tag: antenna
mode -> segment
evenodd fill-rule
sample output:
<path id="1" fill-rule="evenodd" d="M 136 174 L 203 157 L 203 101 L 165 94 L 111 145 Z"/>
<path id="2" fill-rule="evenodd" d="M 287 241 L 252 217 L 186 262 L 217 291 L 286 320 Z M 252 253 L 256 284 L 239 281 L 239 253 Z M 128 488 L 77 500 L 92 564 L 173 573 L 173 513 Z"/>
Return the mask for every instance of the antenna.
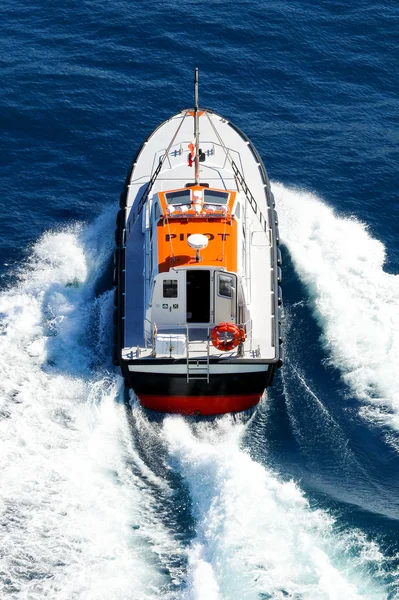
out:
<path id="1" fill-rule="evenodd" d="M 207 236 L 202 234 L 192 234 L 187 238 L 187 242 L 190 247 L 196 250 L 196 262 L 200 262 L 202 260 L 200 255 L 200 251 L 208 246 L 209 241 Z"/>
<path id="2" fill-rule="evenodd" d="M 194 96 L 195 100 L 194 115 L 194 127 L 195 149 L 195 184 L 199 186 L 199 134 L 198 111 L 198 68 L 195 68 L 194 77 Z"/>

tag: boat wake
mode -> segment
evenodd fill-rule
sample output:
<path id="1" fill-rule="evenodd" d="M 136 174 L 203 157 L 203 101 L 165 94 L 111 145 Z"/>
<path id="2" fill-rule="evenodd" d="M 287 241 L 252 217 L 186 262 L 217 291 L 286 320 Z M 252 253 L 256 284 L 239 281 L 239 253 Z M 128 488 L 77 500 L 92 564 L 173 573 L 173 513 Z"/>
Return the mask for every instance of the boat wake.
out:
<path id="1" fill-rule="evenodd" d="M 167 417 L 164 422 L 162 432 L 168 447 L 171 467 L 179 472 L 189 486 L 196 525 L 196 534 L 189 549 L 186 599 L 211 600 L 221 599 L 296 598 L 320 600 L 326 598 L 386 598 L 383 588 L 373 576 L 382 568 L 383 557 L 376 545 L 367 541 L 360 532 L 353 530 L 346 533 L 335 530 L 333 517 L 321 510 L 312 509 L 301 491 L 293 481 L 282 481 L 270 470 L 253 460 L 242 446 L 241 440 L 246 426 L 234 424 L 227 416 L 211 425 L 205 423 L 191 426 L 181 417 Z"/>
<path id="2" fill-rule="evenodd" d="M 228 417 L 201 423 L 169 416 L 159 422 L 152 422 L 145 411 L 134 402 L 132 412 L 125 402 L 122 379 L 116 375 L 109 359 L 112 342 L 112 295 L 102 281 L 110 267 L 113 220 L 109 211 L 88 227 L 76 226 L 44 235 L 31 250 L 31 257 L 20 270 L 17 283 L 0 294 L 1 331 L 0 342 L 0 451 L 2 458 L 2 485 L 0 489 L 0 521 L 3 533 L 0 554 L 0 585 L 2 598 L 54 599 L 130 600 L 173 599 L 259 599 L 387 598 L 385 559 L 378 546 L 354 528 L 342 531 L 327 512 L 312 507 L 296 483 L 284 480 L 266 466 L 252 459 L 244 444 L 247 426 Z M 262 435 L 250 443 L 262 445 Z"/>
<path id="3" fill-rule="evenodd" d="M 322 329 L 322 341 L 331 358 L 331 364 L 339 369 L 348 388 L 362 403 L 360 411 L 363 417 L 391 428 L 396 433 L 390 436 L 390 441 L 399 445 L 397 434 L 399 430 L 399 380 L 397 367 L 399 360 L 399 277 L 383 271 L 385 252 L 383 244 L 371 236 L 364 224 L 353 218 L 338 216 L 317 197 L 307 192 L 287 188 L 275 182 L 273 189 L 279 209 L 282 239 L 288 248 L 298 274 L 307 287 L 314 313 Z"/>
<path id="4" fill-rule="evenodd" d="M 122 393 L 123 381 L 109 369 L 108 355 L 112 346 L 112 299 L 110 291 L 96 297 L 95 289 L 112 255 L 112 238 L 113 216 L 105 214 L 90 227 L 75 226 L 57 233 L 48 233 L 32 248 L 31 257 L 19 273 L 17 284 L 0 295 L 1 326 L 0 347 L 0 454 L 2 458 L 2 484 L 0 490 L 0 518 L 2 537 L 0 556 L 0 597 L 39 599 L 48 598 L 66 599 L 77 598 L 107 599 L 168 597 L 165 568 L 180 548 L 158 520 L 156 504 L 137 468 L 138 458 L 131 435 Z"/>

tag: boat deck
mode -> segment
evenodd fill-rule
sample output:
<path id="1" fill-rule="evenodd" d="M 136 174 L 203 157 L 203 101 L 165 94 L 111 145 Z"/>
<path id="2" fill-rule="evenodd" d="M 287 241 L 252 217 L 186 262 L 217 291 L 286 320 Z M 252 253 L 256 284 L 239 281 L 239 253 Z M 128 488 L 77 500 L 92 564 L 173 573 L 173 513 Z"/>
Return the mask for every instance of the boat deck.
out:
<path id="1" fill-rule="evenodd" d="M 272 281 L 271 227 L 261 166 L 249 142 L 229 123 L 214 113 L 202 112 L 199 120 L 200 134 L 200 149 L 205 155 L 205 162 L 200 163 L 200 184 L 208 183 L 210 187 L 237 190 L 237 183 L 229 157 L 233 160 L 242 174 L 264 218 L 263 224 L 251 207 L 247 205 L 245 226 L 250 236 L 251 267 L 250 276 L 246 276 L 247 299 L 252 321 L 252 338 L 245 345 L 245 357 L 256 355 L 263 359 L 272 360 L 277 356 L 274 319 L 275 303 Z M 194 167 L 188 167 L 188 144 L 193 141 L 193 117 L 184 110 L 160 126 L 144 144 L 136 161 L 128 188 L 126 214 L 126 231 L 124 309 L 124 341 L 123 358 L 137 358 L 137 347 L 141 357 L 150 356 L 152 351 L 146 348 L 143 329 L 144 316 L 143 296 L 148 303 L 149 282 L 146 278 L 146 257 L 144 253 L 144 232 L 148 224 L 152 193 L 179 188 L 194 182 Z M 146 207 L 137 219 L 137 204 L 180 124 L 180 129 L 149 197 Z M 199 357 L 208 351 L 206 339 L 202 349 L 197 341 L 196 349 L 190 343 L 190 354 L 196 351 Z M 212 356 L 237 356 L 237 352 L 221 352 L 211 346 L 210 352 Z M 221 141 L 227 149 L 228 157 Z"/>

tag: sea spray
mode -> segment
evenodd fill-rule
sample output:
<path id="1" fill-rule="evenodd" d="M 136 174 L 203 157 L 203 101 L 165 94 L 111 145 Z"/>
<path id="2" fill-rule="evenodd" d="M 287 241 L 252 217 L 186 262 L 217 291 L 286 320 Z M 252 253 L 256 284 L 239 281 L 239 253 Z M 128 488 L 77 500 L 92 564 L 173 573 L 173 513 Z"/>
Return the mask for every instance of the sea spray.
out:
<path id="1" fill-rule="evenodd" d="M 353 530 L 345 534 L 335 530 L 333 517 L 321 510 L 312 510 L 300 489 L 293 481 L 283 482 L 272 472 L 253 460 L 241 447 L 240 440 L 245 427 L 227 418 L 221 419 L 213 424 L 191 425 L 181 417 L 168 417 L 163 424 L 164 436 L 169 448 L 171 465 L 188 483 L 192 498 L 193 511 L 197 525 L 196 535 L 189 552 L 189 566 L 186 591 L 183 597 L 187 599 L 205 598 L 207 593 L 210 600 L 239 598 L 243 600 L 263 598 L 283 599 L 290 596 L 311 600 L 334 599 L 386 599 L 386 592 L 382 584 L 373 578 L 372 573 L 378 571 L 383 561 L 383 557 L 376 544 L 367 541 L 361 533 Z"/>
<path id="2" fill-rule="evenodd" d="M 97 279 L 104 271 L 111 257 L 113 220 L 109 210 L 92 225 L 85 227 L 78 225 L 45 235 L 32 247 L 30 259 L 20 270 L 17 284 L 0 294 L 0 308 L 2 326 L 0 340 L 0 453 L 2 460 L 0 499 L 1 544 L 0 557 L 1 597 L 39 599 L 134 599 L 169 597 L 166 560 L 176 551 L 177 544 L 158 520 L 153 497 L 134 469 L 136 455 L 123 400 L 123 381 L 113 373 L 106 351 L 107 337 L 111 334 L 107 323 L 112 322 L 112 305 L 109 292 L 96 299 L 94 292 Z"/>
<path id="3" fill-rule="evenodd" d="M 397 366 L 399 362 L 399 277 L 383 271 L 385 252 L 383 244 L 371 236 L 364 224 L 351 217 L 339 216 L 316 196 L 305 191 L 290 189 L 274 182 L 273 188 L 279 213 L 282 240 L 288 248 L 299 275 L 307 287 L 315 315 L 323 331 L 323 342 L 331 357 L 332 364 L 341 370 L 345 382 L 363 404 L 362 415 L 399 430 L 399 376 Z"/>

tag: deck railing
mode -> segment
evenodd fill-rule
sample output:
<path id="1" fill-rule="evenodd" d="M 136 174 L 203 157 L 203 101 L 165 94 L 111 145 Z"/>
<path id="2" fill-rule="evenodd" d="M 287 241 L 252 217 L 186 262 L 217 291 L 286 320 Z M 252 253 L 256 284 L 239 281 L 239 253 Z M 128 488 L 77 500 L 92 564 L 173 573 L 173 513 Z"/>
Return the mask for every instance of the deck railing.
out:
<path id="1" fill-rule="evenodd" d="M 231 164 L 234 174 L 240 185 L 249 203 L 255 214 L 258 218 L 262 227 L 265 232 L 267 231 L 268 224 L 263 214 L 259 208 L 255 199 L 248 187 L 242 174 L 233 160 L 232 159 Z"/>
<path id="2" fill-rule="evenodd" d="M 218 324 L 207 325 L 203 327 L 196 325 L 190 325 L 186 323 L 178 324 L 173 326 L 167 325 L 158 325 L 146 318 L 144 321 L 144 334 L 145 348 L 155 350 L 156 337 L 158 334 L 171 335 L 185 335 L 187 345 L 197 346 L 197 353 L 206 356 L 212 346 L 211 339 L 211 331 Z M 246 337 L 244 345 L 250 344 L 252 347 L 252 321 L 250 318 L 246 323 L 236 324 L 246 332 Z M 205 345 L 201 349 L 201 344 Z"/>

